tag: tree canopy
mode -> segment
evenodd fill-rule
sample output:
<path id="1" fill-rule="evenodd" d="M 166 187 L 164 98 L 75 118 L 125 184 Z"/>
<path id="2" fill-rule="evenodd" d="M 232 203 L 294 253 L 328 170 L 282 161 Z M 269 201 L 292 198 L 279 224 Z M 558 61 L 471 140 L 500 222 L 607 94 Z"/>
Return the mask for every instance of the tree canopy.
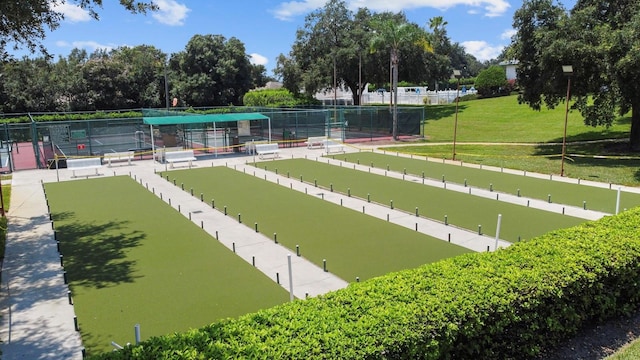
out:
<path id="1" fill-rule="evenodd" d="M 45 38 L 47 30 L 54 30 L 59 27 L 60 23 L 64 18 L 64 14 L 55 8 L 59 1 L 45 0 L 30 0 L 10 1 L 0 1 L 0 59 L 7 56 L 6 47 L 10 44 L 15 50 L 24 46 L 32 52 L 39 50 L 44 54 L 48 53 L 41 43 L 41 40 Z M 134 13 L 144 13 L 149 10 L 156 10 L 158 6 L 150 2 L 146 2 L 130 0 L 119 0 L 120 4 L 128 10 Z M 99 15 L 96 7 L 102 7 L 102 0 L 65 0 L 75 4 L 88 11 L 93 18 L 98 19 Z"/>
<path id="2" fill-rule="evenodd" d="M 485 70 L 481 71 L 477 77 L 475 82 L 475 86 L 479 94 L 485 97 L 494 96 L 500 94 L 507 86 L 506 72 L 504 68 L 498 65 L 494 65 Z"/>
<path id="3" fill-rule="evenodd" d="M 281 54 L 278 58 L 275 74 L 281 77 L 285 88 L 295 94 L 311 96 L 320 91 L 332 92 L 335 86 L 349 88 L 353 95 L 353 104 L 359 104 L 359 94 L 368 83 L 377 84 L 380 88 L 391 82 L 390 47 L 380 48 L 372 52 L 371 42 L 376 38 L 381 39 L 382 24 L 390 24 L 412 30 L 421 30 L 423 41 L 401 41 L 396 43 L 399 63 L 403 65 L 398 67 L 398 80 L 406 80 L 416 84 L 432 84 L 448 80 L 451 75 L 453 67 L 462 68 L 474 62 L 473 66 L 467 66 L 478 71 L 477 61 L 464 52 L 463 48 L 456 43 L 452 44 L 446 33 L 446 20 L 436 17 L 430 24 L 432 33 L 416 24 L 409 22 L 403 13 L 372 13 L 366 8 L 359 8 L 356 12 L 350 11 L 343 0 L 329 0 L 324 7 L 311 12 L 306 18 L 304 26 L 297 31 L 296 39 L 288 55 Z M 433 43 L 432 51 L 425 51 L 425 43 Z"/>
<path id="4" fill-rule="evenodd" d="M 31 112 L 99 110 L 168 106 L 167 98 L 176 98 L 180 107 L 240 104 L 243 96 L 249 89 L 262 86 L 266 79 L 264 66 L 250 64 L 243 43 L 234 38 L 228 40 L 220 35 L 196 35 L 191 40 L 185 50 L 169 56 L 152 46 L 121 47 L 110 51 L 98 50 L 91 54 L 83 50 L 74 49 L 69 56 L 60 58 L 55 62 L 44 56 L 7 61 L 0 64 L 2 79 L 0 83 L 0 112 Z"/>
<path id="5" fill-rule="evenodd" d="M 517 31 L 510 51 L 519 62 L 517 73 L 518 83 L 523 91 L 519 98 L 521 102 L 529 104 L 533 109 L 539 109 L 543 104 L 549 107 L 555 107 L 565 98 L 568 84 L 567 76 L 571 76 L 571 93 L 574 102 L 572 108 L 580 111 L 587 125 L 595 126 L 599 125 L 610 126 L 617 117 L 631 112 L 630 149 L 640 152 L 640 65 L 640 4 L 635 0 L 606 1 L 602 0 L 579 0 L 570 12 L 551 0 L 525 0 L 522 6 L 514 15 L 514 27 Z M 572 65 L 573 73 L 569 75 L 563 74 L 562 65 Z"/>

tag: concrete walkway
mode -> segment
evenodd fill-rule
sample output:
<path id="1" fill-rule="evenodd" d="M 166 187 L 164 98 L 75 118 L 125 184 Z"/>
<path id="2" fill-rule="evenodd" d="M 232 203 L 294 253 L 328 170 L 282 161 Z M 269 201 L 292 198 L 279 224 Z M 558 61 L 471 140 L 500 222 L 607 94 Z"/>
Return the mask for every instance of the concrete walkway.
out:
<path id="1" fill-rule="evenodd" d="M 2 359 L 82 359 L 82 343 L 74 323 L 74 312 L 64 279 L 42 183 L 73 180 L 69 169 L 20 171 L 13 174 L 11 208 L 9 215 L 8 237 L 0 291 L 2 316 L 0 330 Z M 289 290 L 288 265 L 289 255 L 292 262 L 294 295 L 298 298 L 317 295 L 346 287 L 350 279 L 341 279 L 300 257 L 295 256 L 295 251 L 276 244 L 274 240 L 254 231 L 252 227 L 239 224 L 236 218 L 212 209 L 210 205 L 158 176 L 156 172 L 166 170 L 166 165 L 144 160 L 128 165 L 121 163 L 109 168 L 105 166 L 100 170 L 103 176 L 129 175 L 150 191 L 218 239 L 227 247 L 275 281 L 279 278 L 281 286 Z M 476 251 L 495 250 L 496 239 L 379 205 L 325 190 L 320 190 L 311 185 L 247 165 L 253 158 L 245 156 L 226 155 L 195 162 L 195 166 L 226 166 L 305 193 L 380 219 L 398 224 Z M 559 204 L 530 200 L 530 205 L 549 211 L 564 211 L 588 219 L 600 218 L 603 214 L 580 209 L 558 208 Z M 281 149 L 281 158 L 302 158 L 315 159 L 321 156 L 322 151 L 303 148 Z M 451 191 L 470 191 L 458 185 L 425 181 L 425 186 L 444 186 Z M 528 199 L 500 194 L 500 200 L 521 204 Z M 473 193 L 478 196 L 495 197 L 496 193 L 474 188 Z M 390 171 L 387 175 L 408 181 L 423 181 Z M 384 175 L 384 170 L 356 166 L 357 170 L 374 172 Z M 508 242 L 498 240 L 498 247 L 510 246 Z M 328 160 L 334 165 L 343 166 L 338 160 Z M 78 175 L 91 174 L 91 169 Z"/>
<path id="2" fill-rule="evenodd" d="M 69 302 L 67 286 L 64 282 L 63 273 L 42 185 L 40 180 L 46 171 L 21 171 L 13 174 L 11 202 L 5 258 L 3 266 L 1 290 L 2 298 L 2 325 L 0 329 L 2 360 L 23 359 L 82 359 L 82 345 L 79 332 L 75 331 L 74 316 L 74 308 Z"/>

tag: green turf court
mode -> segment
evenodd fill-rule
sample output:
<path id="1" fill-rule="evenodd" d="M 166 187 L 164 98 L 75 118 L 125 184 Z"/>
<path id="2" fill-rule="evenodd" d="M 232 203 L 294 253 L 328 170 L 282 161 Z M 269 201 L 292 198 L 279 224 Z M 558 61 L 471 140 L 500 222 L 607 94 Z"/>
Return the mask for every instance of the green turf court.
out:
<path id="1" fill-rule="evenodd" d="M 471 195 L 369 173 L 316 161 L 300 159 L 258 163 L 260 167 L 272 171 L 298 179 L 302 176 L 312 187 L 317 180 L 317 185 L 327 188 L 333 187 L 334 191 L 347 194 L 349 191 L 354 196 L 389 206 L 392 199 L 394 207 L 413 214 L 418 206 L 420 216 L 443 221 L 446 214 L 449 224 L 474 231 L 478 231 L 478 225 L 482 225 L 482 233 L 494 237 L 496 230 L 498 214 L 502 214 L 500 238 L 514 243 L 520 239 L 529 239 L 556 229 L 570 227 L 586 221 L 586 220 Z"/>
<path id="2" fill-rule="evenodd" d="M 295 252 L 296 245 L 300 246 L 301 255 L 321 267 L 326 258 L 329 271 L 347 281 L 353 282 L 358 277 L 363 280 L 395 271 L 412 268 L 431 262 L 465 253 L 469 250 L 392 223 L 386 222 L 335 204 L 324 201 L 312 194 L 307 195 L 226 167 L 210 167 L 187 170 L 177 170 L 161 174 L 187 189 L 193 188 L 194 194 L 202 193 L 207 202 L 214 200 L 217 211 L 222 211 L 226 205 L 228 215 L 235 217 L 240 214 L 243 223 L 252 228 L 257 222 L 259 231 L 271 239 L 276 232 L 278 242 Z"/>
<path id="3" fill-rule="evenodd" d="M 129 177 L 106 177 L 84 180 L 44 184 L 46 191 L 73 297 L 83 343 L 89 355 L 111 350 L 111 341 L 123 344 L 134 341 L 134 324 L 140 324 L 143 340 L 151 336 L 185 331 L 190 328 L 197 328 L 223 318 L 234 317 L 288 301 L 288 292 L 233 253 L 204 231 L 141 186 Z"/>
<path id="4" fill-rule="evenodd" d="M 360 152 L 353 154 L 332 155 L 331 158 L 352 163 L 358 163 L 384 169 L 388 166 L 389 170 L 420 176 L 424 173 L 425 178 L 440 180 L 444 177 L 447 182 L 462 184 L 466 181 L 468 186 L 486 189 L 492 187 L 494 191 L 516 195 L 519 188 L 521 197 L 546 200 L 550 194 L 553 202 L 582 208 L 585 200 L 588 209 L 609 213 L 615 213 L 617 193 L 617 187 L 612 185 L 612 189 L 600 188 L 526 176 L 450 164 L 445 164 L 434 159 L 426 161 L 424 157 L 408 158 L 390 153 L 386 155 L 372 152 Z M 622 192 L 620 199 L 620 210 L 640 206 L 640 194 L 626 192 Z"/>

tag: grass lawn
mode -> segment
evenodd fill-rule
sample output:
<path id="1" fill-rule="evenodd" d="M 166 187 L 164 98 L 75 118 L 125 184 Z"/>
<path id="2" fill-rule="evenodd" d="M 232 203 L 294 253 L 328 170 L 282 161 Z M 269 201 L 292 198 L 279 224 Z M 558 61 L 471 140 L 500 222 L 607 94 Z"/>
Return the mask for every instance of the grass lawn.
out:
<path id="1" fill-rule="evenodd" d="M 529 143 L 562 142 L 564 128 L 565 110 L 563 105 L 551 110 L 544 108 L 539 111 L 532 110 L 528 105 L 518 104 L 517 95 L 510 96 L 459 102 L 458 121 L 456 140 L 460 142 L 495 142 L 516 143 L 520 142 Z M 575 141 L 617 138 L 628 138 L 630 127 L 630 117 L 621 118 L 609 128 L 585 126 L 581 114 L 577 111 L 570 111 L 567 124 L 567 141 Z M 455 118 L 455 103 L 445 105 L 435 105 L 426 107 L 425 135 L 430 142 L 453 142 L 453 137 Z"/>
<path id="2" fill-rule="evenodd" d="M 533 172 L 559 175 L 561 168 L 561 146 L 539 145 L 535 146 L 527 145 L 475 145 L 457 144 L 456 149 L 456 159 L 466 162 Z M 617 152 L 611 153 L 607 147 L 607 143 L 582 145 L 571 144 L 567 146 L 567 154 L 577 154 L 585 156 L 569 156 L 565 161 L 565 175 L 569 177 L 632 186 L 640 186 L 640 157 L 632 156 L 623 157 Z M 417 146 L 389 147 L 385 150 L 439 158 L 452 159 L 452 145 L 441 145 Z M 613 158 L 598 158 L 594 156 L 611 154 Z M 548 155 L 550 153 L 559 155 Z"/>
<path id="3" fill-rule="evenodd" d="M 635 360 L 640 359 L 640 340 L 636 340 L 620 349 L 613 355 L 607 357 L 606 360 Z"/>
<path id="4" fill-rule="evenodd" d="M 226 205 L 229 216 L 241 214 L 242 222 L 252 227 L 258 222 L 260 232 L 271 238 L 277 233 L 278 242 L 295 252 L 296 245 L 300 246 L 301 255 L 322 268 L 324 258 L 329 271 L 348 281 L 354 281 L 358 277 L 363 280 L 395 271 L 412 268 L 431 262 L 465 253 L 469 250 L 392 223 L 386 222 L 335 204 L 329 203 L 312 194 L 307 195 L 226 167 L 209 167 L 196 169 L 166 172 L 166 176 L 189 189 L 194 188 L 194 194 L 203 193 L 205 199 L 213 199 L 218 210 L 222 210 Z"/>
<path id="5" fill-rule="evenodd" d="M 359 163 L 402 173 L 403 172 L 432 179 L 441 180 L 443 176 L 447 182 L 462 184 L 466 183 L 471 187 L 487 189 L 493 188 L 494 191 L 517 195 L 520 188 L 520 196 L 543 200 L 548 200 L 548 196 L 551 195 L 552 202 L 579 207 L 583 207 L 583 201 L 586 201 L 588 209 L 611 213 L 615 213 L 617 190 L 616 186 L 611 189 L 597 188 L 591 186 L 571 184 L 563 182 L 511 174 L 456 165 L 444 164 L 436 159 L 427 160 L 416 158 L 412 159 L 389 152 L 387 155 L 370 152 L 361 152 L 353 154 L 334 155 L 330 156 L 335 159 L 353 163 Z M 624 192 L 621 195 L 620 210 L 640 206 L 640 194 Z"/>
<path id="6" fill-rule="evenodd" d="M 352 195 L 366 200 L 369 194 L 370 201 L 390 206 L 392 199 L 394 207 L 414 214 L 416 206 L 422 216 L 441 221 L 447 216 L 449 224 L 474 231 L 478 231 L 478 225 L 482 225 L 483 234 L 495 236 L 498 214 L 502 214 L 501 238 L 514 243 L 520 239 L 529 239 L 556 229 L 573 226 L 586 221 L 586 220 L 471 195 L 369 173 L 310 160 L 296 159 L 257 164 L 262 168 L 284 174 L 289 173 L 292 178 L 299 179 L 302 174 L 302 178 L 313 185 L 316 180 L 318 185 L 328 189 L 332 184 L 335 191 L 347 194 L 350 189 Z"/>
<path id="7" fill-rule="evenodd" d="M 544 108 L 540 111 L 531 110 L 527 105 L 518 105 L 517 96 L 495 98 L 460 102 L 456 140 L 456 159 L 468 162 L 548 174 L 560 174 L 565 112 L 564 105 L 552 110 Z M 567 124 L 567 142 L 565 166 L 565 175 L 570 177 L 633 186 L 640 186 L 640 155 L 629 153 L 626 146 L 630 131 L 630 116 L 619 117 L 609 128 L 585 126 L 579 111 L 570 111 Z M 429 146 L 416 146 L 394 147 L 388 150 L 425 155 L 430 157 L 451 159 L 453 155 L 453 139 L 455 119 L 455 104 L 427 106 L 424 130 Z M 593 140 L 602 142 L 579 143 Z M 601 155 L 608 155 L 612 158 L 602 158 Z"/>
<path id="8" fill-rule="evenodd" d="M 134 325 L 140 323 L 143 338 L 197 328 L 223 318 L 234 317 L 288 301 L 288 293 L 282 288 L 222 245 L 215 239 L 128 177 L 107 177 L 88 180 L 44 184 L 46 190 L 74 301 L 83 343 L 89 355 L 111 350 L 111 341 L 123 344 L 134 341 Z"/>

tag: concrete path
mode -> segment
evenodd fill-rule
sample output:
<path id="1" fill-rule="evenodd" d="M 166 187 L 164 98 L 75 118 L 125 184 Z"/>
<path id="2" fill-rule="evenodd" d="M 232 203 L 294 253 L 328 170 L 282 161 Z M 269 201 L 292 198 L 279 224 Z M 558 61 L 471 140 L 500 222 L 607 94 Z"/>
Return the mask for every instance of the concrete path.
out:
<path id="1" fill-rule="evenodd" d="M 2 360 L 23 359 L 82 359 L 82 346 L 79 332 L 75 331 L 74 308 L 69 302 L 67 286 L 64 282 L 63 273 L 45 198 L 40 178 L 43 171 L 21 171 L 13 174 L 11 203 L 5 259 L 3 266 L 1 290 L 2 298 L 2 315 L 0 331 Z"/>
<path id="2" fill-rule="evenodd" d="M 0 330 L 2 356 L 3 360 L 20 359 L 81 359 L 83 350 L 79 333 L 75 328 L 73 307 L 70 302 L 55 241 L 42 182 L 71 181 L 71 170 L 61 169 L 21 171 L 13 174 L 7 245 L 0 291 L 2 316 Z M 285 289 L 289 290 L 288 259 L 292 262 L 294 295 L 298 298 L 314 296 L 345 287 L 349 283 L 296 255 L 294 250 L 285 248 L 247 226 L 238 223 L 237 219 L 212 209 L 209 204 L 161 178 L 155 172 L 167 170 L 165 165 L 146 160 L 135 162 L 131 165 L 120 164 L 100 169 L 103 176 L 125 175 L 133 177 L 142 186 L 155 194 L 208 232 L 241 257 L 274 280 L 278 279 Z M 245 156 L 225 156 L 196 161 L 195 166 L 226 166 L 264 178 L 275 183 L 357 211 L 419 231 L 434 237 L 478 251 L 495 250 L 496 239 L 411 214 L 325 190 L 320 190 L 311 185 L 245 165 L 257 159 Z M 556 212 L 564 211 L 569 215 L 595 220 L 604 214 L 499 193 L 500 201 L 507 201 L 526 206 L 524 202 L 529 201 L 529 206 Z M 282 149 L 282 158 L 303 157 L 315 159 L 322 155 L 322 151 L 303 148 Z M 425 181 L 425 186 L 446 186 L 447 190 L 468 192 L 469 188 L 435 181 Z M 472 189 L 474 195 L 494 198 L 497 194 L 488 190 Z M 386 175 L 414 182 L 423 180 L 389 171 Z M 374 172 L 384 175 L 384 170 L 357 166 L 357 170 Z M 510 244 L 500 240 L 497 245 L 502 248 Z M 338 166 L 346 166 L 335 160 L 328 160 Z"/>

